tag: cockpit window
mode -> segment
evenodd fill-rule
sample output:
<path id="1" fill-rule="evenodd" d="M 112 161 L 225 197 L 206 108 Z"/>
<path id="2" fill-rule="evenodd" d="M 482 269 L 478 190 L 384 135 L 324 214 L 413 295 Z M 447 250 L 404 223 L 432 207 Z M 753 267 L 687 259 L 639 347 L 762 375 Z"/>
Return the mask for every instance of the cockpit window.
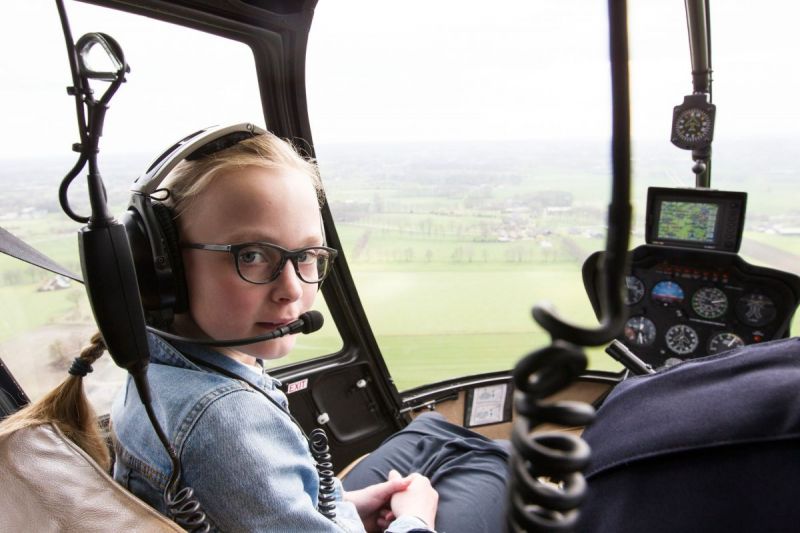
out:
<path id="1" fill-rule="evenodd" d="M 242 43 L 143 17 L 76 2 L 66 2 L 74 39 L 89 31 L 103 31 L 119 41 L 132 72 L 113 99 L 105 121 L 99 162 L 113 214 L 121 215 L 127 203 L 132 182 L 160 152 L 191 131 L 214 124 L 254 121 L 264 124 L 252 51 Z M 74 102 L 64 89 L 71 81 L 65 45 L 54 2 L 22 2 L 3 16 L 0 43 L 2 54 L 0 114 L 3 118 L 0 147 L 0 225 L 73 271 L 80 274 L 76 232 L 80 225 L 67 218 L 58 205 L 58 184 L 78 158 L 70 145 L 78 140 Z M 0 357 L 30 397 L 37 398 L 64 378 L 71 362 L 95 330 L 83 286 L 0 254 Z M 106 412 L 125 375 L 105 356 L 95 364 L 94 378 L 86 381 L 87 392 L 100 413 Z M 296 352 L 307 357 L 336 351 L 342 343 L 331 321 L 309 345 L 309 338 L 301 338 Z M 70 191 L 70 203 L 79 214 L 89 213 L 84 170 Z"/>
<path id="2" fill-rule="evenodd" d="M 610 91 L 606 5 L 578 0 L 551 2 L 510 1 L 491 5 L 461 0 L 433 2 L 321 1 L 317 6 L 308 49 L 307 78 L 311 125 L 331 207 L 359 293 L 389 369 L 400 389 L 457 376 L 510 368 L 522 355 L 550 341 L 529 316 L 533 303 L 551 300 L 564 318 L 589 327 L 596 323 L 581 282 L 580 265 L 591 252 L 604 248 L 610 181 Z M 798 137 L 798 78 L 785 68 L 798 44 L 788 16 L 773 26 L 782 4 L 753 11 L 718 1 L 711 6 L 715 103 L 718 107 L 711 186 L 750 194 L 743 254 L 749 261 L 799 273 L 798 234 L 800 216 L 791 187 L 799 181 L 792 148 Z M 642 244 L 647 186 L 694 187 L 691 154 L 670 144 L 672 109 L 691 93 L 691 67 L 683 3 L 629 2 L 630 55 L 635 219 L 631 247 Z M 599 348 L 590 351 L 590 368 L 616 370 L 620 367 Z M 766 72 L 779 97 L 757 97 Z M 749 28 L 744 40 L 740 28 Z"/>
<path id="3" fill-rule="evenodd" d="M 580 263 L 603 243 L 609 185 L 610 96 L 605 5 L 592 2 L 504 2 L 489 9 L 477 2 L 360 2 L 319 2 L 311 32 L 307 64 L 310 119 L 321 170 L 331 207 L 365 310 L 391 372 L 400 389 L 463 375 L 509 369 L 525 353 L 548 342 L 546 334 L 531 321 L 530 309 L 536 301 L 551 300 L 569 319 L 591 325 L 594 316 L 581 288 Z M 601 356 L 592 359 L 594 368 L 617 368 Z"/>
<path id="4" fill-rule="evenodd" d="M 307 63 L 308 104 L 315 147 L 337 228 L 364 307 L 394 381 L 402 389 L 468 374 L 510 369 L 523 354 L 549 341 L 529 315 L 534 302 L 551 301 L 570 322 L 590 326 L 596 323 L 583 287 L 579 268 L 588 254 L 604 247 L 610 180 L 610 107 L 607 19 L 603 2 L 510 0 L 490 7 L 478 1 L 390 2 L 319 0 L 310 34 Z M 784 2 L 765 0 L 756 11 L 721 1 L 712 5 L 714 101 L 717 111 L 711 187 L 749 192 L 742 256 L 752 262 L 800 274 L 800 211 L 796 204 L 797 165 L 793 155 L 800 136 L 800 79 L 788 69 L 798 45 L 793 16 L 774 16 L 787 10 Z M 72 1 L 67 3 L 74 37 L 90 31 L 108 32 L 121 44 L 133 71 L 115 97 L 106 120 L 100 162 L 113 213 L 123 212 L 130 184 L 156 155 L 190 130 L 213 124 L 258 120 L 263 116 L 252 52 L 245 44 L 150 19 Z M 70 84 L 64 41 L 52 2 L 18 2 L 10 16 L 0 17 L 2 141 L 0 145 L 0 224 L 77 273 L 76 225 L 63 214 L 56 200 L 57 185 L 77 158 L 69 146 L 77 140 L 74 105 L 63 89 Z M 683 3 L 629 2 L 630 53 L 635 217 L 631 248 L 642 243 L 647 186 L 693 187 L 691 155 L 668 142 L 672 110 L 691 90 L 691 71 Z M 37 397 L 63 378 L 70 361 L 94 330 L 83 288 L 0 254 L 0 356 L 31 397 Z M 301 339 L 287 363 L 334 352 L 343 344 L 331 320 L 319 333 Z M 105 379 L 88 380 L 89 393 L 103 413 L 124 375 L 105 357 L 95 368 Z M 590 350 L 590 368 L 615 371 L 620 367 L 600 349 Z M 75 185 L 70 200 L 77 212 L 87 212 L 85 189 Z"/>

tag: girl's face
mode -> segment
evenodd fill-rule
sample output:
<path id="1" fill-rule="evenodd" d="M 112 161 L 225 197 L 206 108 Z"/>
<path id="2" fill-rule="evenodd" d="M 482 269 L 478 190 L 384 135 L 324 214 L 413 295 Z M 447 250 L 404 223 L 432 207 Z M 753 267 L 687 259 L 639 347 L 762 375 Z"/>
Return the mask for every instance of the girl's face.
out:
<path id="1" fill-rule="evenodd" d="M 271 169 L 251 166 L 224 172 L 214 178 L 207 188 L 191 202 L 179 219 L 182 242 L 210 244 L 235 244 L 247 242 L 266 242 L 276 244 L 290 250 L 323 243 L 317 197 L 309 178 L 297 170 Z M 185 248 L 183 255 L 189 298 L 189 315 L 202 332 L 214 339 L 234 339 L 261 335 L 295 320 L 313 305 L 318 285 L 305 283 L 296 276 L 292 263 L 288 261 L 277 279 L 267 284 L 257 285 L 244 281 L 237 272 L 233 254 Z M 265 359 L 274 359 L 286 355 L 295 344 L 295 335 L 290 335 L 273 340 L 237 347 L 239 353 L 232 356 L 245 355 Z"/>

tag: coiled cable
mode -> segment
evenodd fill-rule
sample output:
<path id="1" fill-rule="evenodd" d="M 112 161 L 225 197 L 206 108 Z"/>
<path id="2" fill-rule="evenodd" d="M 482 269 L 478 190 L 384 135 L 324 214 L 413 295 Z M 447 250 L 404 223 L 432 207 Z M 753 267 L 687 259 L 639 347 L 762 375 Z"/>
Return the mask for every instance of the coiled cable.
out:
<path id="1" fill-rule="evenodd" d="M 181 464 L 177 453 L 167 436 L 155 414 L 146 372 L 131 372 L 131 376 L 150 422 L 159 440 L 170 458 L 172 468 L 170 477 L 163 494 L 163 500 L 169 516 L 180 526 L 191 533 L 207 533 L 211 527 L 206 515 L 202 509 L 200 503 L 196 497 L 192 488 L 187 487 L 177 490 L 181 477 Z"/>
<path id="2" fill-rule="evenodd" d="M 588 445 L 580 438 L 567 433 L 555 432 L 533 433 L 533 429 L 542 422 L 567 426 L 582 426 L 590 423 L 594 416 L 594 409 L 586 403 L 565 401 L 546 403 L 541 400 L 560 390 L 576 378 L 586 368 L 586 357 L 579 348 L 562 341 L 528 355 L 519 362 L 513 372 L 514 383 L 518 391 L 515 398 L 516 418 L 512 433 L 512 444 L 515 451 L 510 461 L 511 479 L 509 525 L 511 531 L 540 532 L 557 532 L 572 531 L 578 519 L 578 507 L 586 492 L 586 483 L 581 471 L 588 465 L 590 454 Z"/>
<path id="3" fill-rule="evenodd" d="M 333 465 L 327 436 L 324 430 L 320 428 L 316 428 L 309 434 L 309 446 L 316 463 L 320 483 L 318 509 L 321 514 L 327 518 L 332 519 L 336 517 L 335 506 L 335 490 Z"/>
<path id="4" fill-rule="evenodd" d="M 201 507 L 199 500 L 195 497 L 193 488 L 187 487 L 182 488 L 176 494 L 171 486 L 165 493 L 164 500 L 169 514 L 176 523 L 186 530 L 192 533 L 206 533 L 210 531 L 210 525 L 204 512 Z"/>
<path id="5" fill-rule="evenodd" d="M 583 426 L 591 422 L 594 416 L 594 408 L 580 402 L 559 402 L 545 403 L 541 401 L 565 387 L 585 370 L 588 361 L 579 346 L 598 346 L 609 342 L 621 332 L 628 313 L 622 301 L 630 226 L 630 121 L 626 0 L 608 0 L 612 102 L 612 193 L 609 207 L 606 249 L 600 268 L 603 274 L 600 295 L 600 327 L 590 329 L 564 322 L 545 306 L 534 306 L 533 317 L 551 336 L 551 345 L 528 355 L 519 362 L 512 373 L 516 389 L 515 406 L 518 414 L 512 434 L 509 530 L 516 532 L 562 532 L 573 531 L 578 519 L 578 507 L 586 492 L 586 482 L 581 471 L 588 465 L 590 449 L 582 439 L 568 434 L 552 433 L 532 434 L 533 429 L 542 422 L 571 426 Z"/>
<path id="6" fill-rule="evenodd" d="M 329 519 L 335 519 L 335 488 L 334 469 L 327 436 L 324 430 L 318 428 L 312 431 L 310 436 L 306 435 L 304 429 L 291 413 L 279 404 L 259 386 L 245 378 L 226 369 L 206 361 L 202 361 L 187 354 L 183 355 L 198 365 L 233 379 L 237 379 L 246 383 L 254 390 L 258 392 L 268 401 L 289 418 L 306 438 L 311 452 L 315 460 L 320 480 L 318 511 Z M 173 463 L 173 478 L 180 476 L 180 461 Z M 182 500 L 186 500 L 186 510 L 193 509 L 190 502 L 193 498 L 193 490 Z M 170 482 L 164 497 L 169 508 L 169 492 L 174 483 Z M 172 497 L 177 501 L 174 505 L 178 509 L 179 504 L 183 504 L 180 493 Z M 188 526 L 174 518 L 176 522 L 184 527 Z M 209 531 L 206 529 L 196 529 L 198 533 Z M 202 513 L 198 503 L 196 510 Z M 203 520 L 207 519 L 203 513 Z"/>

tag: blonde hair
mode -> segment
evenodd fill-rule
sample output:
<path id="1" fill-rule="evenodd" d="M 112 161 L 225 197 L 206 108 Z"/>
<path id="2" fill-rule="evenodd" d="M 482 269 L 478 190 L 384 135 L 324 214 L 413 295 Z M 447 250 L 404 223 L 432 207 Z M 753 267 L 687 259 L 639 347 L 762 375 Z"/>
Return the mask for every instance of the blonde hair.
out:
<path id="1" fill-rule="evenodd" d="M 197 160 L 185 160 L 178 164 L 162 183 L 162 187 L 169 190 L 169 197 L 163 202 L 173 209 L 174 215 L 177 219 L 189 208 L 193 200 L 199 196 L 215 178 L 226 171 L 254 166 L 272 170 L 279 169 L 295 170 L 308 177 L 313 187 L 320 205 L 324 204 L 324 193 L 316 164 L 313 160 L 304 158 L 289 141 L 280 138 L 271 133 L 267 132 L 241 141 L 230 147 Z"/>
<path id="2" fill-rule="evenodd" d="M 198 160 L 180 162 L 164 181 L 163 187 L 170 191 L 169 197 L 163 202 L 173 209 L 176 217 L 186 210 L 194 199 L 206 189 L 211 181 L 225 171 L 253 166 L 269 169 L 285 169 L 294 170 L 308 177 L 321 206 L 325 200 L 316 164 L 300 155 L 290 143 L 270 133 L 264 133 L 242 141 L 230 147 Z M 63 433 L 79 446 L 107 471 L 110 467 L 110 454 L 93 410 L 84 393 L 82 376 L 70 374 L 63 383 L 42 398 L 11 415 L 0 423 L 0 440 L 20 429 L 51 423 L 59 427 Z M 85 365 L 91 365 L 102 355 L 106 348 L 99 332 L 91 338 L 91 344 L 83 349 L 78 359 Z"/>
<path id="3" fill-rule="evenodd" d="M 96 414 L 85 396 L 82 376 L 70 374 L 61 384 L 43 397 L 6 418 L 0 424 L 0 441 L 21 429 L 47 424 L 56 425 L 61 431 L 81 448 L 105 470 L 110 468 L 111 460 L 107 445 L 97 421 Z M 103 354 L 106 348 L 101 336 L 98 331 L 91 337 L 91 344 L 83 348 L 78 358 L 85 365 L 91 365 Z"/>

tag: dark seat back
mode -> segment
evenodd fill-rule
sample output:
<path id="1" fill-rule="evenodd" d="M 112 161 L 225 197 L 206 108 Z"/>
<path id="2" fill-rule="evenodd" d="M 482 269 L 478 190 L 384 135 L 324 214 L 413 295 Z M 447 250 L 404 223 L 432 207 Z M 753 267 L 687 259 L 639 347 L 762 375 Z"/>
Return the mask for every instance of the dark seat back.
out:
<path id="1" fill-rule="evenodd" d="M 796 504 L 796 491 L 800 470 L 800 339 L 784 339 L 678 364 L 651 375 L 632 378 L 618 385 L 599 410 L 596 422 L 583 433 L 592 450 L 592 462 L 587 472 L 590 493 L 583 507 L 579 532 L 624 532 L 795 531 L 800 521 L 800 508 Z"/>

